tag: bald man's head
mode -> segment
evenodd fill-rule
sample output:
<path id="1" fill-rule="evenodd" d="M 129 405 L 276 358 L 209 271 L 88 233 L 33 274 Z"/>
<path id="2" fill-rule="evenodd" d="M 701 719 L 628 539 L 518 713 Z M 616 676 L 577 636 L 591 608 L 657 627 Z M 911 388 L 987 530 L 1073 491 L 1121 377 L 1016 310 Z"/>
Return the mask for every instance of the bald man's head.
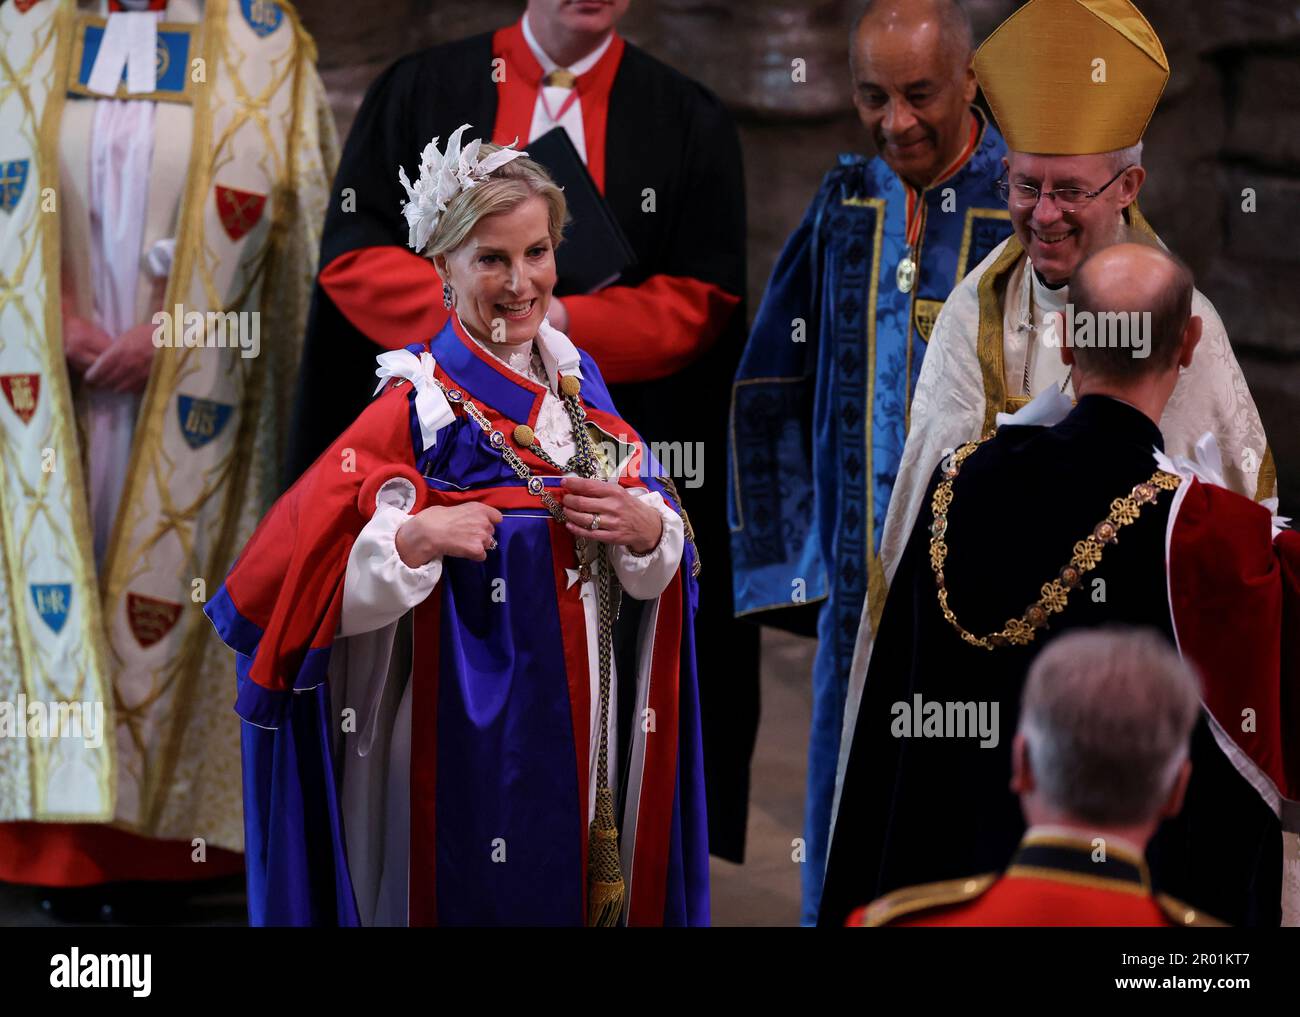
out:
<path id="1" fill-rule="evenodd" d="M 1091 317 L 1095 338 L 1107 335 L 1105 324 L 1118 322 L 1122 314 L 1145 331 L 1144 342 L 1127 345 L 1075 345 L 1073 358 L 1082 372 L 1117 382 L 1171 370 L 1177 361 L 1190 317 L 1194 282 L 1192 273 L 1180 259 L 1155 244 L 1127 241 L 1101 249 L 1086 259 L 1070 280 L 1070 300 L 1076 320 L 1085 315 Z"/>
<path id="2" fill-rule="evenodd" d="M 850 63 L 854 84 L 854 105 L 864 125 L 871 134 L 881 157 L 898 175 L 916 187 L 925 187 L 959 156 L 969 136 L 970 108 L 977 87 L 972 66 L 973 36 L 968 16 L 956 0 L 876 0 L 865 5 L 850 34 Z"/>
<path id="3" fill-rule="evenodd" d="M 861 7 L 850 34 L 851 44 L 850 60 L 856 59 L 854 42 L 864 27 L 871 31 L 896 31 L 913 34 L 923 25 L 933 25 L 937 31 L 936 40 L 949 51 L 948 56 L 956 59 L 967 58 L 974 52 L 973 26 L 963 5 L 957 0 L 867 0 Z"/>

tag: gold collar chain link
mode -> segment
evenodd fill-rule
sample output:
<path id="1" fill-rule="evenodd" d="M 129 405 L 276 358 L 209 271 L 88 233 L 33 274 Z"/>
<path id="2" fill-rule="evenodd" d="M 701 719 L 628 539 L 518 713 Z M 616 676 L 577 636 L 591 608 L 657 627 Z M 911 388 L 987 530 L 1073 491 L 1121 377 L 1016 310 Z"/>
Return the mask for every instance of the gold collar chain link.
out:
<path id="1" fill-rule="evenodd" d="M 1046 627 L 1050 616 L 1065 610 L 1070 592 L 1079 586 L 1085 573 L 1100 565 L 1105 546 L 1117 542 L 1119 530 L 1137 520 L 1142 507 L 1155 501 L 1161 490 L 1175 490 L 1182 481 L 1178 476 L 1158 469 L 1148 481 L 1135 485 L 1127 496 L 1112 501 L 1109 514 L 1086 538 L 1076 543 L 1069 564 L 1063 567 L 1056 578 L 1042 585 L 1039 599 L 1028 607 L 1019 618 L 1008 619 L 1001 631 L 978 637 L 960 625 L 949 604 L 944 569 L 948 548 L 945 538 L 953 496 L 953 483 L 963 463 L 991 434 L 977 442 L 967 443 L 956 450 L 942 472 L 943 478 L 936 488 L 931 503 L 933 521 L 931 525 L 930 561 L 936 584 L 938 602 L 943 615 L 965 642 L 991 651 L 1002 646 L 1023 646 L 1033 641 L 1038 629 Z"/>

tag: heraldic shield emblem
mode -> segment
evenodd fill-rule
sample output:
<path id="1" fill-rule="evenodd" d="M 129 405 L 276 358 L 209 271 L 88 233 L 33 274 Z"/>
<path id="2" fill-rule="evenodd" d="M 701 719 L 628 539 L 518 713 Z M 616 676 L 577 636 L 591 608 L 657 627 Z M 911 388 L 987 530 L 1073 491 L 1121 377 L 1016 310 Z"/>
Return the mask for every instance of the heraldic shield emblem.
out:
<path id="1" fill-rule="evenodd" d="M 181 604 L 139 594 L 128 592 L 126 602 L 129 626 L 133 635 L 142 648 L 147 649 L 157 643 L 172 629 L 180 615 L 182 608 Z"/>
<path id="2" fill-rule="evenodd" d="M 922 339 L 928 343 L 930 340 L 934 324 L 943 306 L 944 301 L 919 299 L 915 303 L 915 322 L 916 328 Z"/>
<path id="3" fill-rule="evenodd" d="M 267 195 L 215 185 L 215 199 L 220 220 L 231 241 L 237 241 L 244 237 L 259 221 L 265 207 Z"/>
<path id="4" fill-rule="evenodd" d="M 11 408 L 25 426 L 30 421 L 36 410 L 40 393 L 40 375 L 32 373 L 0 375 L 0 389 Z"/>
<path id="5" fill-rule="evenodd" d="M 185 440 L 190 447 L 197 450 L 211 441 L 221 433 L 233 411 L 233 405 L 181 394 L 178 397 L 177 404 L 180 426 Z"/>
<path id="6" fill-rule="evenodd" d="M 70 583 L 32 583 L 30 587 L 32 598 L 38 614 L 46 624 L 55 634 L 59 634 L 65 625 L 69 613 L 72 588 Z"/>
<path id="7" fill-rule="evenodd" d="M 253 31 L 260 37 L 265 37 L 277 30 L 283 19 L 283 12 L 278 4 L 272 0 L 241 0 L 241 11 L 246 22 Z"/>
<path id="8" fill-rule="evenodd" d="M 25 159 L 0 161 L 0 210 L 11 213 L 21 200 L 29 174 L 31 160 Z"/>

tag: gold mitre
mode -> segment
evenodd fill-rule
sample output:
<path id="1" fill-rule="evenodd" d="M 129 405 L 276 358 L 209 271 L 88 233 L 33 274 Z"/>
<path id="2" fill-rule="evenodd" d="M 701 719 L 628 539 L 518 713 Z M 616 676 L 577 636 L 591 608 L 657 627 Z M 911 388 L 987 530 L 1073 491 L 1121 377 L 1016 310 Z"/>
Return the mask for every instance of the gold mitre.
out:
<path id="1" fill-rule="evenodd" d="M 1141 139 L 1169 77 L 1168 62 L 1156 32 L 1129 0 L 1030 0 L 994 31 L 974 55 L 975 73 L 1009 149 L 1023 153 L 1071 155 L 1109 152 L 1136 144 Z"/>

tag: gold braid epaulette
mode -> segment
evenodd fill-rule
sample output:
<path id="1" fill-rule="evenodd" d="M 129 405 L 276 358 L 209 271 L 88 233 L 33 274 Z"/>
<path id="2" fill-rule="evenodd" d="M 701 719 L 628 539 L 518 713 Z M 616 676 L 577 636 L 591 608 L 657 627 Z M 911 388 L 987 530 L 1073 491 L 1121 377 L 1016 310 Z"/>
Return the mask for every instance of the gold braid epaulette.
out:
<path id="1" fill-rule="evenodd" d="M 1064 610 L 1070 592 L 1080 584 L 1084 574 L 1100 564 L 1105 545 L 1116 542 L 1119 529 L 1138 520 L 1142 506 L 1155 501 L 1160 490 L 1175 490 L 1182 481 L 1178 476 L 1158 469 L 1147 482 L 1136 484 L 1129 495 L 1112 501 L 1109 515 L 1083 540 L 1076 543 L 1070 563 L 1061 569 L 1058 577 L 1042 586 L 1040 599 L 1025 610 L 1021 617 L 1008 620 L 1001 631 L 982 637 L 967 631 L 958 621 L 949 605 L 943 569 L 948 550 L 945 540 L 947 517 L 953 499 L 952 486 L 962 464 L 990 435 L 978 442 L 967 443 L 956 450 L 942 472 L 943 478 L 935 490 L 931 504 L 933 519 L 931 527 L 930 560 L 936 583 L 938 602 L 944 616 L 966 643 L 992 651 L 1005 645 L 1022 646 L 1033 641 L 1039 628 L 1045 627 L 1050 616 Z"/>

